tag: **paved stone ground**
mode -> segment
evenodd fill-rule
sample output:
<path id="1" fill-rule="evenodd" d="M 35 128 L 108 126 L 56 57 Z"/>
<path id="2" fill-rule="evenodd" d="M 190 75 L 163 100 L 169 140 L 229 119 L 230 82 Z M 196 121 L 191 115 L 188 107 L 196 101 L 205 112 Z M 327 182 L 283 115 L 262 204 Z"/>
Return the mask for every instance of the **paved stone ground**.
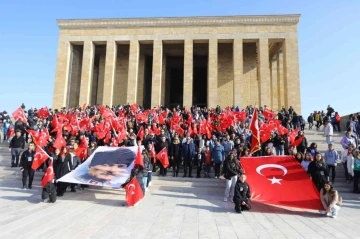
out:
<path id="1" fill-rule="evenodd" d="M 0 147 L 0 238 L 96 238 L 230 238 L 292 238 L 360 238 L 360 227 L 356 224 L 360 219 L 360 207 L 359 196 L 351 193 L 351 185 L 345 183 L 342 169 L 340 164 L 335 186 L 339 191 L 345 200 L 337 220 L 321 216 L 316 212 L 297 210 L 253 203 L 253 210 L 240 215 L 234 213 L 233 204 L 229 202 L 223 202 L 224 180 L 211 179 L 155 178 L 151 187 L 144 200 L 139 206 L 131 208 L 124 206 L 124 191 L 95 188 L 74 193 L 68 192 L 54 204 L 42 203 L 40 199 L 41 191 L 39 186 L 42 173 L 36 172 L 33 190 L 21 190 L 21 174 L 19 170 L 10 168 L 10 155 L 5 147 Z M 309 142 L 317 142 L 320 150 L 325 150 L 326 146 L 320 132 L 312 131 L 306 131 Z M 335 137 L 335 141 L 339 143 L 340 137 Z M 341 150 L 340 146 L 336 145 L 336 149 Z"/>

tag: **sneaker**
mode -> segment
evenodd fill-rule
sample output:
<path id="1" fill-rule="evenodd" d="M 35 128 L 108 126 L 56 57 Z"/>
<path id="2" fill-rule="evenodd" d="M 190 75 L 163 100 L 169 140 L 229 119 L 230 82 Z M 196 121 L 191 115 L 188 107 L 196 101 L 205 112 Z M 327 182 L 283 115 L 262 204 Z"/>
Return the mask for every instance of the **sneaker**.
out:
<path id="1" fill-rule="evenodd" d="M 44 203 L 48 203 L 50 201 L 48 198 L 46 199 L 43 200 Z"/>
<path id="2" fill-rule="evenodd" d="M 332 214 L 331 217 L 335 219 L 337 218 L 337 215 Z"/>
<path id="3" fill-rule="evenodd" d="M 216 177 L 215 175 L 215 179 L 218 179 L 217 175 Z"/>
<path id="4" fill-rule="evenodd" d="M 224 197 L 224 202 L 227 202 L 227 197 Z"/>
<path id="5" fill-rule="evenodd" d="M 151 186 L 152 184 L 152 182 L 149 182 L 148 186 Z"/>
<path id="6" fill-rule="evenodd" d="M 148 188 L 146 188 L 145 191 L 148 191 Z"/>
<path id="7" fill-rule="evenodd" d="M 234 202 L 232 197 L 230 200 L 232 203 Z"/>
<path id="8" fill-rule="evenodd" d="M 27 188 L 25 184 L 22 188 L 24 190 L 28 189 Z"/>

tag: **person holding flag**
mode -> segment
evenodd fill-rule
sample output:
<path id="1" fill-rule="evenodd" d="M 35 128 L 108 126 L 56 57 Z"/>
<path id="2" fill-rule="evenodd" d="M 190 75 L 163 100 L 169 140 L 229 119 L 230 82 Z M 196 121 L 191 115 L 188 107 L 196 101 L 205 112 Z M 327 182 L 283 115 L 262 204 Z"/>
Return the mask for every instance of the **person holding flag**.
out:
<path id="1" fill-rule="evenodd" d="M 166 137 L 163 133 L 160 138 L 160 142 L 157 143 L 156 148 L 156 152 L 157 154 L 162 150 L 165 148 L 167 156 L 168 155 L 169 147 L 167 139 L 166 141 Z M 159 162 L 160 170 L 160 175 L 165 177 L 167 173 L 167 165 L 165 168 L 161 162 Z"/>
<path id="2" fill-rule="evenodd" d="M 35 153 L 35 146 L 33 142 L 29 143 L 28 149 L 24 151 L 21 157 L 20 164 L 20 170 L 22 171 L 22 175 L 23 189 L 26 189 L 27 187 L 27 179 L 29 176 L 29 180 L 28 187 L 30 189 L 32 188 L 32 184 L 35 172 L 34 168 L 33 170 L 32 168 L 32 164 L 34 159 Z"/>

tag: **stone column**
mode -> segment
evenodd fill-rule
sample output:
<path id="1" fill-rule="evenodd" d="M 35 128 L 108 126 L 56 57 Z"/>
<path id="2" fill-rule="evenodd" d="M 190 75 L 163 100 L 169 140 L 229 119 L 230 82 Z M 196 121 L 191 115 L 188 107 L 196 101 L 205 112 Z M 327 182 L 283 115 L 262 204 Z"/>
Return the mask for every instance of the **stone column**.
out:
<path id="1" fill-rule="evenodd" d="M 163 47 L 162 40 L 154 40 L 153 47 L 153 62 L 152 79 L 151 100 L 151 108 L 156 107 L 160 105 L 161 103 L 161 94 L 162 84 L 161 86 L 162 80 L 162 68 L 163 62 L 162 64 L 163 56 Z"/>
<path id="2" fill-rule="evenodd" d="M 238 106 L 242 109 L 246 107 L 243 100 L 242 99 L 244 91 L 244 84 L 242 84 L 243 78 L 243 40 L 241 39 L 234 39 L 233 44 L 233 69 L 234 73 L 233 88 L 233 104 L 235 107 Z"/>
<path id="3" fill-rule="evenodd" d="M 299 73 L 298 49 L 298 40 L 296 36 L 292 38 L 286 38 L 284 42 L 284 47 L 283 51 L 284 57 L 284 76 L 285 90 L 286 92 L 285 97 L 287 102 L 286 107 L 292 106 L 297 114 L 301 114 L 300 86 Z"/>
<path id="4" fill-rule="evenodd" d="M 106 47 L 105 71 L 104 80 L 103 93 L 102 104 L 105 105 L 112 106 L 113 104 L 114 81 L 115 75 L 116 64 L 117 50 L 117 46 L 115 41 L 108 41 Z"/>
<path id="5" fill-rule="evenodd" d="M 144 87 L 145 69 L 145 56 L 144 52 L 140 50 L 139 60 L 138 77 L 138 83 L 137 88 L 138 86 L 137 93 L 137 104 L 143 106 L 144 100 Z"/>
<path id="6" fill-rule="evenodd" d="M 193 102 L 193 39 L 185 39 L 184 44 L 184 76 L 183 97 L 183 106 L 189 108 L 192 106 Z"/>
<path id="7" fill-rule="evenodd" d="M 278 105 L 279 100 L 278 99 L 279 94 L 278 87 L 278 81 L 277 66 L 277 62 L 276 55 L 270 60 L 271 78 L 271 106 L 270 106 L 272 110 L 281 110 Z"/>
<path id="8" fill-rule="evenodd" d="M 137 88 L 138 78 L 139 58 L 139 51 L 140 53 L 139 45 L 139 41 L 137 40 L 130 40 L 129 61 L 128 81 L 127 88 L 127 103 L 132 104 L 136 103 L 137 97 L 137 92 L 138 86 Z"/>
<path id="9" fill-rule="evenodd" d="M 270 107 L 270 96 L 271 92 L 270 87 L 270 79 L 269 58 L 269 47 L 268 42 L 269 42 L 267 38 L 261 38 L 259 39 L 258 48 L 258 56 L 259 78 L 259 93 L 260 99 L 259 106 L 263 106 L 266 105 Z"/>
<path id="10" fill-rule="evenodd" d="M 98 104 L 102 104 L 103 100 L 104 82 L 105 71 L 105 67 L 106 53 L 104 53 L 100 55 L 99 62 L 99 69 L 97 87 L 97 96 L 96 103 Z"/>
<path id="11" fill-rule="evenodd" d="M 86 104 L 90 104 L 91 88 L 93 76 L 94 59 L 94 55 L 95 47 L 93 42 L 91 41 L 85 41 L 84 44 L 83 56 L 82 67 L 81 79 L 80 92 L 79 104 L 82 105 L 86 103 Z"/>
<path id="12" fill-rule="evenodd" d="M 65 41 L 60 38 L 58 46 L 57 61 L 55 81 L 54 88 L 53 101 L 52 105 L 53 109 L 59 109 L 63 107 L 67 107 L 68 105 L 67 98 L 68 100 L 69 77 L 70 62 L 71 50 L 71 45 L 69 41 Z"/>
<path id="13" fill-rule="evenodd" d="M 208 66 L 208 72 L 207 93 L 207 107 L 214 107 L 218 104 L 217 99 L 218 79 L 218 40 L 216 39 L 209 39 L 209 45 Z"/>
<path id="14" fill-rule="evenodd" d="M 288 103 L 285 103 L 284 94 L 285 91 L 284 86 L 284 80 L 283 65 L 284 61 L 283 58 L 283 54 L 280 50 L 276 55 L 277 59 L 277 70 L 278 88 L 278 100 L 279 100 L 278 104 L 278 108 L 280 109 Z"/>

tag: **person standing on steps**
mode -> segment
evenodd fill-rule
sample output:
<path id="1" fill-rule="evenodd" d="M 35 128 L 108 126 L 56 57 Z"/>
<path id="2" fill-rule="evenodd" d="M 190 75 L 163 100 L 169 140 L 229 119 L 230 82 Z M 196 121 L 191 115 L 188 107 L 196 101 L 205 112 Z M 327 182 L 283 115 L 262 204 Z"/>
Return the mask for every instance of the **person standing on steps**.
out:
<path id="1" fill-rule="evenodd" d="M 184 164 L 184 176 L 182 177 L 186 177 L 187 176 L 187 172 L 189 169 L 189 177 L 192 178 L 192 174 L 191 176 L 192 171 L 192 167 L 194 159 L 195 153 L 195 145 L 193 141 L 190 136 L 191 135 L 187 135 L 186 140 L 182 145 L 181 154 L 182 159 Z"/>
<path id="2" fill-rule="evenodd" d="M 35 146 L 33 142 L 29 143 L 28 149 L 24 151 L 21 157 L 20 164 L 20 170 L 22 171 L 22 175 L 23 189 L 26 189 L 27 187 L 27 179 L 29 176 L 29 180 L 28 187 L 30 189 L 32 188 L 32 184 L 35 172 L 36 171 L 32 169 L 32 163 L 34 159 L 35 151 Z"/>
<path id="3" fill-rule="evenodd" d="M 308 169 L 308 173 L 318 190 L 319 191 L 320 191 L 326 181 L 328 181 L 329 174 L 327 166 L 321 154 L 319 153 L 315 155 L 314 161 L 313 161 L 309 164 Z"/>
<path id="4" fill-rule="evenodd" d="M 216 139 L 216 143 L 214 147 L 211 151 L 211 155 L 214 163 L 215 164 L 214 169 L 215 167 L 215 178 L 217 178 L 217 180 L 220 176 L 220 172 L 222 163 L 225 159 L 225 154 L 224 147 L 220 144 L 220 140 L 218 139 Z"/>
<path id="5" fill-rule="evenodd" d="M 237 175 L 241 172 L 240 168 L 239 161 L 233 153 L 230 153 L 225 160 L 223 164 L 223 168 L 224 176 L 226 180 L 226 184 L 224 196 L 224 199 L 225 203 L 228 199 L 229 196 L 231 198 L 229 199 L 233 202 L 234 191 L 235 189 L 235 185 L 237 181 Z"/>
<path id="6" fill-rule="evenodd" d="M 331 177 L 332 175 L 331 181 L 333 184 L 335 179 L 336 173 L 336 168 L 339 158 L 339 156 L 336 150 L 334 150 L 334 146 L 331 144 L 328 145 L 328 150 L 325 152 L 324 159 L 328 167 L 329 171 L 329 174 L 331 170 Z"/>
<path id="7" fill-rule="evenodd" d="M 15 136 L 11 139 L 9 146 L 9 151 L 10 151 L 12 156 L 11 161 L 11 167 L 18 167 L 19 162 L 20 154 L 24 149 L 25 145 L 25 141 L 23 136 L 21 134 L 21 130 L 17 128 Z"/>
<path id="8" fill-rule="evenodd" d="M 170 146 L 170 153 L 171 162 L 173 165 L 173 177 L 178 177 L 179 170 L 181 163 L 181 146 L 180 141 L 178 136 L 176 135 L 173 140 L 172 144 Z"/>
<path id="9" fill-rule="evenodd" d="M 330 119 L 326 119 L 326 126 L 324 128 L 324 134 L 326 138 L 326 141 L 328 145 L 332 144 L 333 129 L 333 125 L 332 127 Z"/>
<path id="10" fill-rule="evenodd" d="M 197 165 L 197 173 L 196 178 L 200 178 L 201 171 L 205 162 L 205 151 L 204 153 L 203 148 L 199 147 L 197 152 L 194 157 L 194 161 Z"/>

